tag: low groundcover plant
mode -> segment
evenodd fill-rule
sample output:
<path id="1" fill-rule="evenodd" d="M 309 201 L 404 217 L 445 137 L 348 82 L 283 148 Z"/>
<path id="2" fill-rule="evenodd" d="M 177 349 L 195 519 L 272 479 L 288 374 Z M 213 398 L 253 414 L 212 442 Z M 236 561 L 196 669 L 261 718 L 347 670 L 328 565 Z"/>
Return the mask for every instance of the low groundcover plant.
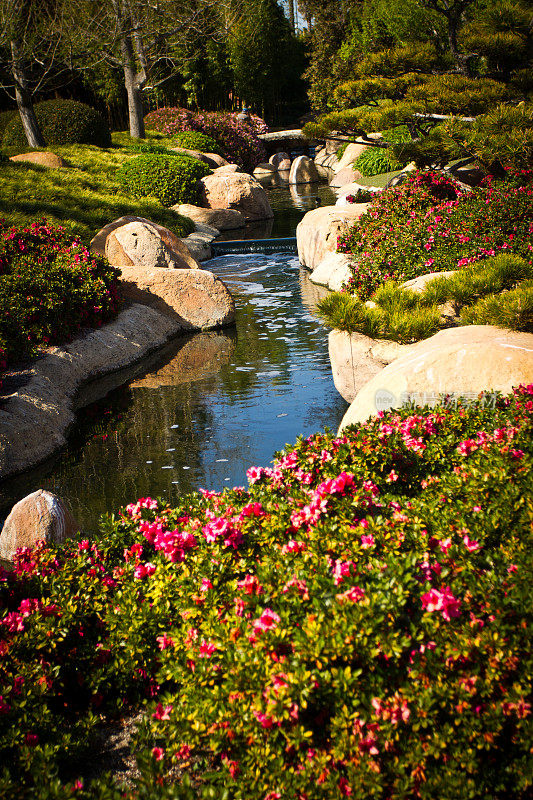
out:
<path id="1" fill-rule="evenodd" d="M 317 433 L 278 454 L 271 468 L 253 467 L 248 471 L 249 487 L 184 496 L 177 507 L 145 497 L 103 522 L 101 539 L 19 551 L 13 572 L 3 574 L 0 589 L 4 610 L 0 625 L 0 793 L 18 798 L 202 797 L 269 800 L 331 798 L 494 798 L 526 800 L 532 789 L 531 649 L 533 385 L 519 388 L 509 397 L 486 396 L 465 406 L 452 399 L 434 408 L 393 410 L 338 435 Z M 134 745 L 141 774 L 134 788 L 114 786 L 110 776 L 92 784 L 82 778 L 91 734 L 99 720 L 125 714 L 141 704 L 142 718 Z"/>

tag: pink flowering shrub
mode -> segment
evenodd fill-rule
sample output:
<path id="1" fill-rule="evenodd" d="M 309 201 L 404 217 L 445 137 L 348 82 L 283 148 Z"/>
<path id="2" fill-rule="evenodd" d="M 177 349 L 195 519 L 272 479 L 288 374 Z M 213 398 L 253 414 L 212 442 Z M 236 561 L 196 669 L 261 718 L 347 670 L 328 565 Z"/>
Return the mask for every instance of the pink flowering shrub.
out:
<path id="1" fill-rule="evenodd" d="M 176 508 L 145 497 L 103 522 L 101 539 L 68 543 L 61 548 L 20 551 L 13 572 L 0 578 L 0 596 L 4 609 L 0 621 L 0 793 L 24 800 L 48 797 L 40 787 L 54 785 L 54 798 L 223 798 L 245 799 L 416 798 L 450 800 L 489 797 L 523 800 L 531 796 L 531 585 L 533 384 L 506 398 L 484 397 L 481 402 L 387 412 L 338 436 L 317 433 L 278 454 L 271 467 L 251 467 L 248 487 L 184 497 Z M 133 747 L 142 774 L 133 790 L 81 784 L 82 761 L 75 762 L 97 721 L 140 706 L 142 718 Z"/>
<path id="2" fill-rule="evenodd" d="M 77 240 L 66 234 L 62 228 L 48 225 L 45 221 L 33 223 L 25 228 L 10 227 L 5 221 L 0 220 L 0 348 L 2 352 L 0 361 L 7 362 L 32 355 L 38 345 L 57 344 L 69 339 L 83 326 L 98 326 L 115 315 L 119 308 L 117 272 L 103 257 L 95 256 Z"/>
<path id="3" fill-rule="evenodd" d="M 252 114 L 249 122 L 238 121 L 236 113 L 222 112 L 208 112 L 204 111 L 194 112 L 181 108 L 170 108 L 166 107 L 150 112 L 145 118 L 146 127 L 171 136 L 182 131 L 198 131 L 214 139 L 221 148 L 223 156 L 229 161 L 251 171 L 259 163 L 266 160 L 266 152 L 257 134 L 268 132 L 268 127 L 262 119 Z"/>
<path id="4" fill-rule="evenodd" d="M 455 182 L 443 173 L 426 171 L 410 173 L 404 184 L 384 191 L 377 197 L 364 215 L 339 239 L 338 250 L 353 256 L 352 276 L 346 290 L 366 301 L 385 280 L 404 281 L 426 273 L 457 269 L 501 253 L 513 253 L 531 261 L 532 256 L 530 240 L 532 231 L 533 188 L 530 173 L 523 173 L 514 180 L 503 182 L 486 179 L 484 183 L 468 192 L 460 192 Z"/>

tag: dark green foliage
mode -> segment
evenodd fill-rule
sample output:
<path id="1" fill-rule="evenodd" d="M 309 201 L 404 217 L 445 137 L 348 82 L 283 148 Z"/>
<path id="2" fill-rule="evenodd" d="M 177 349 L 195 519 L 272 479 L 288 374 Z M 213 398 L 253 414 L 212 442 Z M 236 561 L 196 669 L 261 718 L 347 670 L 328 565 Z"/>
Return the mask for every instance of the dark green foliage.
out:
<path id="1" fill-rule="evenodd" d="M 198 131 L 182 131 L 175 134 L 175 144 L 180 147 L 198 151 L 222 155 L 221 147 L 215 139 Z"/>
<path id="2" fill-rule="evenodd" d="M 8 110 L 0 112 L 0 141 L 2 140 L 5 130 L 7 126 L 18 114 L 18 110 Z"/>
<path id="3" fill-rule="evenodd" d="M 94 109 L 82 103 L 72 100 L 49 100 L 35 105 L 34 109 L 39 125 L 48 145 L 77 143 L 96 145 L 100 147 L 109 147 L 111 143 L 110 131 L 106 120 Z M 24 147 L 28 145 L 20 117 L 18 113 L 6 126 L 2 142 L 4 147 Z"/>
<path id="4" fill-rule="evenodd" d="M 177 154 L 170 156 L 155 154 L 145 154 L 131 159 L 124 163 L 117 173 L 117 177 L 121 186 L 136 198 L 148 196 L 156 197 L 165 206 L 187 203 L 197 204 L 199 190 L 199 179 L 210 173 L 210 169 L 205 163 L 185 155 Z"/>

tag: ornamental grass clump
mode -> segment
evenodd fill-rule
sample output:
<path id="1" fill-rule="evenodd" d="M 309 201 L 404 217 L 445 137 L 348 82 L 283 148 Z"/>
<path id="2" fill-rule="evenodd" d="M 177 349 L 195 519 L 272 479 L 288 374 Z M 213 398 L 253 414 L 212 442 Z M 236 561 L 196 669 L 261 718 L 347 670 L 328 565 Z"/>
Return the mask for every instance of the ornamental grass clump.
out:
<path id="1" fill-rule="evenodd" d="M 531 632 L 533 445 L 533 385 L 516 389 L 509 397 L 486 396 L 473 403 L 444 402 L 434 408 L 391 410 L 337 435 L 317 433 L 277 454 L 272 466 L 248 469 L 249 487 L 182 497 L 177 506 L 143 497 L 103 523 L 101 538 L 19 551 L 13 572 L 2 574 L 0 592 L 4 609 L 0 622 L 0 794 L 23 800 L 79 798 L 230 798 L 234 800 L 416 798 L 424 800 L 491 797 L 526 800 L 532 791 Z M 133 787 L 120 786 L 109 775 L 93 785 L 83 778 L 91 732 L 116 715 L 132 714 L 140 706 L 141 721 L 132 747 L 141 773 Z"/>
<path id="2" fill-rule="evenodd" d="M 353 169 L 358 171 L 364 176 L 371 176 L 389 172 L 403 168 L 409 162 L 404 159 L 397 159 L 391 147 L 384 147 L 370 146 L 360 154 L 353 165 Z M 382 132 L 382 139 L 390 144 L 392 144 L 411 141 L 411 136 L 406 126 L 399 126 L 396 128 L 392 128 Z"/>
<path id="3" fill-rule="evenodd" d="M 347 290 L 367 300 L 382 282 L 391 279 L 401 282 L 427 273 L 456 269 L 482 261 L 499 253 L 511 253 L 531 261 L 530 237 L 532 232 L 533 189 L 531 183 L 532 172 L 525 172 L 512 181 L 496 181 L 489 178 L 480 186 L 463 193 L 452 179 L 441 173 L 428 171 L 410 173 L 402 185 L 385 190 L 373 202 L 371 206 L 339 240 L 338 250 L 353 256 L 353 275 L 347 285 Z"/>
<path id="4" fill-rule="evenodd" d="M 76 239 L 72 239 L 61 227 L 50 226 L 44 221 L 22 228 L 10 227 L 3 219 L 0 223 L 0 346 L 5 363 L 35 355 L 39 346 L 61 343 L 68 340 L 83 327 L 97 327 L 114 317 L 119 309 L 118 279 L 119 271 L 111 267 L 105 258 L 95 256 Z"/>
<path id="5" fill-rule="evenodd" d="M 389 280 L 379 286 L 374 293 L 372 304 L 366 305 L 356 296 L 345 292 L 331 293 L 317 303 L 316 310 L 321 319 L 329 326 L 349 333 L 356 332 L 375 338 L 384 338 L 407 344 L 427 338 L 435 333 L 442 327 L 457 324 L 488 324 L 519 331 L 533 332 L 533 310 L 532 306 L 533 264 L 517 256 L 500 254 L 456 271 L 453 275 L 437 277 L 430 281 L 422 292 L 415 292 Z M 452 304 L 452 313 L 441 307 L 448 302 Z"/>
<path id="6" fill-rule="evenodd" d="M 181 154 L 168 155 L 147 153 L 125 161 L 117 173 L 117 178 L 121 187 L 137 198 L 148 196 L 155 197 L 166 207 L 176 204 L 190 203 L 196 204 L 199 198 L 199 185 L 200 179 L 210 173 L 210 168 L 204 163 L 187 155 Z"/>

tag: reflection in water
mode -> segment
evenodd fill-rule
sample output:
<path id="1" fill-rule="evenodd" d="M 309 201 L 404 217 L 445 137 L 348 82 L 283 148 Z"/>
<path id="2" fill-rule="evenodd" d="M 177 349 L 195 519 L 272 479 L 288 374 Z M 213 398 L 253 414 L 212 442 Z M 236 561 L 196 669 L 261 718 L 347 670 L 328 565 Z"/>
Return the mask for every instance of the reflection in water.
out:
<path id="1" fill-rule="evenodd" d="M 274 452 L 301 434 L 307 435 L 326 426 L 336 429 L 347 406 L 334 389 L 327 351 L 327 333 L 310 309 L 308 278 L 293 255 L 228 255 L 212 260 L 207 266 L 226 282 L 237 303 L 237 329 L 177 339 L 164 361 L 151 365 L 146 375 L 138 374 L 127 386 L 114 391 L 95 409 L 80 411 L 80 425 L 66 453 L 51 466 L 5 484 L 0 500 L 8 509 L 17 499 L 41 486 L 67 498 L 85 531 L 95 530 L 98 517 L 144 495 L 162 496 L 172 501 L 180 494 L 203 487 L 214 489 L 246 484 L 246 469 L 253 464 L 269 464 Z M 307 300 L 302 304 L 300 284 Z"/>

